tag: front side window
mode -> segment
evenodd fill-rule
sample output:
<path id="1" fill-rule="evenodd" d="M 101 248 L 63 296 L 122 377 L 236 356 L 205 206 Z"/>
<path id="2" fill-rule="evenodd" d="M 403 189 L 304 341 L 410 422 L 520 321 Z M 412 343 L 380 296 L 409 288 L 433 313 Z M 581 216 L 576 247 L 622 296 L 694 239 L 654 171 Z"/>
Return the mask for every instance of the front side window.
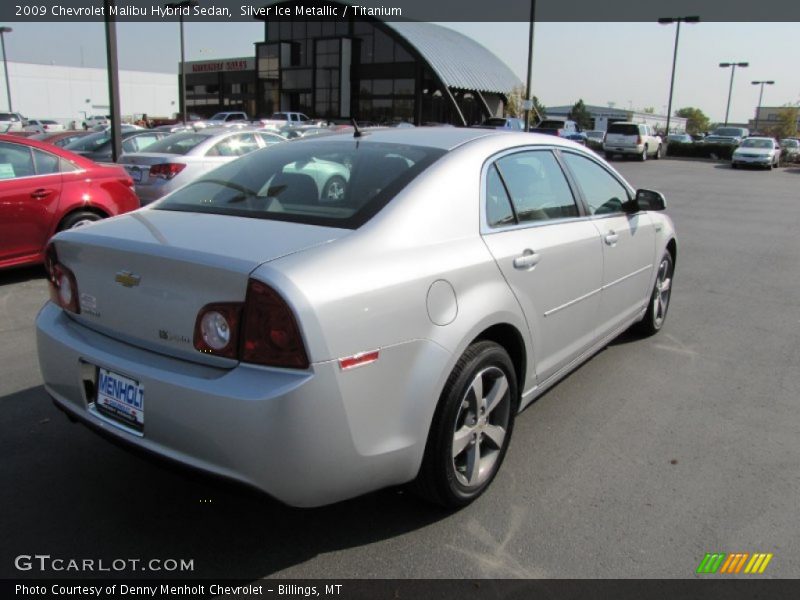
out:
<path id="1" fill-rule="evenodd" d="M 31 151 L 28 147 L 17 144 L 5 142 L 0 142 L 0 180 L 31 176 L 36 175 Z"/>
<path id="2" fill-rule="evenodd" d="M 446 152 L 440 149 L 400 144 L 363 142 L 359 140 L 329 141 L 306 140 L 296 143 L 277 144 L 228 163 L 184 186 L 154 205 L 154 209 L 231 215 L 353 229 L 358 228 L 383 208 L 410 181 Z"/>
<path id="3" fill-rule="evenodd" d="M 573 174 L 579 186 L 588 205 L 590 214 L 595 215 L 613 214 L 623 212 L 622 204 L 629 200 L 628 191 L 621 183 L 602 167 L 590 159 L 571 153 L 564 152 L 563 157 L 569 169 Z"/>
<path id="4" fill-rule="evenodd" d="M 510 196 L 518 223 L 573 217 L 578 216 L 578 209 L 564 174 L 552 152 L 545 150 L 537 150 L 517 153 L 503 157 L 495 163 L 499 176 Z"/>

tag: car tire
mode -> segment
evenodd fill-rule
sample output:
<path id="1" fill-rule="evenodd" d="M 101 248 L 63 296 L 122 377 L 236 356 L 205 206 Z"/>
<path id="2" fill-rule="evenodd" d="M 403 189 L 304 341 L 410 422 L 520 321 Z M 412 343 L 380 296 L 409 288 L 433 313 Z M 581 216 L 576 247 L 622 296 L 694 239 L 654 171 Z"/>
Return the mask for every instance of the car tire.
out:
<path id="1" fill-rule="evenodd" d="M 731 163 L 731 168 L 733 169 L 737 169 L 738 167 L 738 165 L 734 163 Z"/>
<path id="2" fill-rule="evenodd" d="M 659 144 L 655 153 L 654 158 L 656 160 L 660 159 L 662 156 L 662 146 L 663 145 Z"/>
<path id="3" fill-rule="evenodd" d="M 666 250 L 660 262 L 653 289 L 644 318 L 634 326 L 636 332 L 643 336 L 651 336 L 660 331 L 666 318 L 671 296 L 671 290 L 674 272 L 674 261 L 670 252 Z"/>
<path id="4" fill-rule="evenodd" d="M 647 146 L 644 146 L 642 153 L 639 157 L 640 162 L 644 162 L 647 160 L 648 156 L 648 151 Z"/>
<path id="5" fill-rule="evenodd" d="M 58 231 L 62 231 L 77 228 L 100 220 L 104 217 L 96 213 L 88 211 L 78 211 L 67 215 L 62 221 L 58 227 Z"/>
<path id="6" fill-rule="evenodd" d="M 346 188 L 346 182 L 344 178 L 335 174 L 324 185 L 321 199 L 324 201 L 334 201 L 338 202 L 343 200 Z"/>
<path id="7" fill-rule="evenodd" d="M 448 508 L 455 509 L 466 506 L 482 494 L 490 484 L 501 466 L 512 434 L 515 415 L 519 405 L 518 388 L 514 366 L 506 350 L 493 341 L 478 341 L 470 346 L 459 359 L 448 378 L 438 404 L 429 433 L 422 465 L 413 487 L 414 491 L 425 499 Z"/>
<path id="8" fill-rule="evenodd" d="M 611 161 L 613 158 L 613 153 L 607 152 L 604 153 L 605 158 L 607 161 Z"/>

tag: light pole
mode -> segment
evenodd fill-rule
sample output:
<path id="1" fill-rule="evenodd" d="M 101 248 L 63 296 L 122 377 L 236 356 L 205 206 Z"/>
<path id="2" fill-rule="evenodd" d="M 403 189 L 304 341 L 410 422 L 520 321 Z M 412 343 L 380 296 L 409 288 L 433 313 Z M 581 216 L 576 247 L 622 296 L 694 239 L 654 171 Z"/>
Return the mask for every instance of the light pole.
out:
<path id="1" fill-rule="evenodd" d="M 5 50 L 4 35 L 6 33 L 11 33 L 14 29 L 4 26 L 0 28 L 0 44 L 2 45 L 3 59 L 6 87 L 7 91 L 8 107 L 9 112 L 13 112 L 8 71 L 6 49 Z"/>
<path id="2" fill-rule="evenodd" d="M 667 111 L 666 134 L 669 135 L 670 131 L 670 123 L 673 95 L 675 76 L 678 47 L 680 28 L 682 22 L 693 24 L 700 22 L 699 16 L 687 16 L 685 17 L 664 17 L 658 19 L 658 23 L 664 25 L 673 23 L 677 23 L 674 47 L 672 70 L 668 104 Z"/>
<path id="3" fill-rule="evenodd" d="M 723 62 L 718 64 L 720 68 L 731 68 L 731 76 L 730 81 L 728 98 L 725 119 L 725 124 L 727 127 L 728 122 L 731 99 L 732 93 L 732 88 L 736 66 L 744 68 L 749 66 L 749 62 Z"/>
<path id="4" fill-rule="evenodd" d="M 525 93 L 526 108 L 524 114 L 525 118 L 525 130 L 526 132 L 530 131 L 530 108 L 527 107 L 531 102 L 532 57 L 533 51 L 534 34 L 535 12 L 536 0 L 530 0 L 531 3 L 530 12 L 529 33 L 528 46 L 527 75 L 526 84 L 526 95 Z"/>
<path id="5" fill-rule="evenodd" d="M 164 6 L 169 9 L 173 9 L 178 11 L 180 26 L 180 43 L 181 59 L 180 63 L 181 75 L 181 91 L 183 123 L 188 123 L 187 112 L 186 84 L 185 61 L 184 30 L 184 13 L 182 9 L 199 5 L 197 0 L 184 0 L 179 2 L 167 3 Z"/>
<path id="6" fill-rule="evenodd" d="M 763 93 L 764 89 L 764 85 L 774 85 L 776 81 L 772 80 L 767 80 L 763 81 L 752 81 L 751 84 L 754 85 L 760 85 L 760 89 L 759 100 L 756 108 L 755 129 L 757 133 L 759 130 L 758 126 L 759 122 L 759 110 L 762 103 Z"/>

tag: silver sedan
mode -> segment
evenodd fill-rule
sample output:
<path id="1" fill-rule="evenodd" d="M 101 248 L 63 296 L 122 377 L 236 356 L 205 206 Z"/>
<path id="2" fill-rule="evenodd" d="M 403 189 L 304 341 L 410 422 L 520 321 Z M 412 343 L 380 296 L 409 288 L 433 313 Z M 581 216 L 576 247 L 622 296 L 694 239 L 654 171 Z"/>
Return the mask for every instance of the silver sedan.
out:
<path id="1" fill-rule="evenodd" d="M 210 129 L 186 130 L 172 134 L 151 145 L 143 152 L 125 153 L 118 161 L 126 170 L 134 181 L 135 190 L 144 206 L 219 166 L 248 153 L 286 140 L 279 135 L 259 130 Z"/>
<path id="2" fill-rule="evenodd" d="M 634 189 L 607 163 L 582 146 L 550 136 L 451 127 L 384 130 L 306 139 L 251 153 L 197 179 L 158 202 L 138 211 L 56 236 L 46 252 L 52 299 L 37 316 L 38 352 L 46 389 L 63 412 L 108 435 L 177 462 L 248 483 L 293 506 L 319 506 L 385 487 L 413 482 L 412 489 L 447 507 L 465 506 L 486 490 L 501 466 L 519 411 L 630 326 L 646 336 L 662 329 L 669 305 L 676 252 L 675 232 L 660 192 Z M 347 175 L 336 198 L 323 197 L 305 165 L 321 165 Z"/>

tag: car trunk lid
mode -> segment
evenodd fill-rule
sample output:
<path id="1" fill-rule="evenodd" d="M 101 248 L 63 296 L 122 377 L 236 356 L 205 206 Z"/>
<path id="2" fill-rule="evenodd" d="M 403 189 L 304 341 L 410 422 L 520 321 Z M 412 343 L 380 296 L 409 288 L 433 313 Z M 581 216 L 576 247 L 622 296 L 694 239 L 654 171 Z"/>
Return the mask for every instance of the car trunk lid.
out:
<path id="1" fill-rule="evenodd" d="M 59 261 L 74 272 L 79 292 L 81 313 L 73 317 L 86 326 L 121 341 L 164 354 L 211 365 L 234 366 L 235 360 L 200 353 L 192 346 L 196 316 L 202 307 L 213 302 L 244 302 L 249 274 L 260 264 L 335 240 L 347 234 L 349 230 L 241 217 L 155 210 L 141 210 L 77 230 L 64 232 L 55 239 Z"/>

